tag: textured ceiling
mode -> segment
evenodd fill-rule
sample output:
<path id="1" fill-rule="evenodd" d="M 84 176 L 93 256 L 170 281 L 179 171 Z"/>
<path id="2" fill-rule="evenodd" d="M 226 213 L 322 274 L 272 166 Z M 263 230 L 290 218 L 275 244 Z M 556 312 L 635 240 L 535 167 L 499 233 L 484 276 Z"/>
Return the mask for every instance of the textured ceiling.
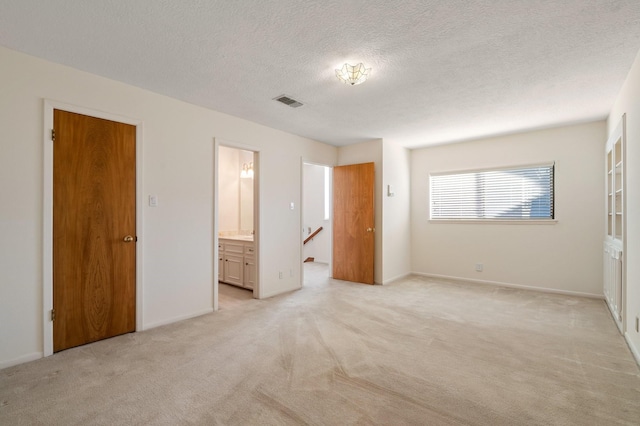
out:
<path id="1" fill-rule="evenodd" d="M 309 138 L 340 146 L 379 137 L 413 147 L 605 118 L 640 47 L 640 1 L 554 0 L 433 1 L 385 0 L 258 0 L 252 1 L 182 0 L 0 0 L 0 45 Z M 353 87 L 339 82 L 333 70 L 345 63 L 363 62 L 373 70 L 368 82 Z M 271 99 L 283 93 L 305 104 L 295 110 Z"/>

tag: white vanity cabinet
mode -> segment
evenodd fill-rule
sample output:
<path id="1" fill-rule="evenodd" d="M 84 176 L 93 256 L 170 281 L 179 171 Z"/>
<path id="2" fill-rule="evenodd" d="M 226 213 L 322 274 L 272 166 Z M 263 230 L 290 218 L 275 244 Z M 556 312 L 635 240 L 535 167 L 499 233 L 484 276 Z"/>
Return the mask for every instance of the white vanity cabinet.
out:
<path id="1" fill-rule="evenodd" d="M 218 279 L 222 282 L 250 289 L 253 289 L 255 282 L 255 250 L 253 241 L 245 241 L 231 238 L 219 239 L 219 254 L 218 258 L 219 266 L 219 270 Z"/>

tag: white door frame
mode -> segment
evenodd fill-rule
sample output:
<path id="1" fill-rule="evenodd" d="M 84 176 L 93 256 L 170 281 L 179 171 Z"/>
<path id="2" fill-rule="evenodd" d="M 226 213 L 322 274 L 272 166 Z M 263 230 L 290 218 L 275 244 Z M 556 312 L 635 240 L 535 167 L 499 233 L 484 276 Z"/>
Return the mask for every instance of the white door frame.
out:
<path id="1" fill-rule="evenodd" d="M 301 202 L 300 215 L 300 221 L 301 227 L 304 223 L 304 180 L 304 165 L 307 164 L 329 168 L 330 172 L 329 195 L 329 228 L 327 231 L 330 233 L 329 238 L 329 257 L 328 261 L 329 277 L 332 277 L 333 236 L 333 171 L 334 165 L 325 164 L 306 160 L 301 157 L 301 177 L 300 182 L 301 186 L 300 197 Z M 301 286 L 304 286 L 304 259 L 304 230 L 302 230 L 300 242 Z"/>
<path id="2" fill-rule="evenodd" d="M 213 308 L 216 312 L 219 308 L 219 301 L 218 294 L 219 288 L 218 275 L 219 271 L 218 258 L 219 227 L 218 223 L 219 217 L 219 168 L 218 164 L 219 158 L 219 147 L 221 146 L 253 152 L 254 154 L 253 164 L 254 176 L 254 203 L 253 207 L 254 239 L 256 270 L 255 283 L 253 291 L 253 297 L 258 299 L 262 298 L 263 291 L 260 284 L 262 275 L 260 257 L 261 249 L 260 230 L 261 218 L 260 213 L 261 187 L 260 148 L 254 146 L 215 137 L 214 142 L 214 201 L 213 234 L 213 255 L 212 259 L 213 265 Z"/>
<path id="3" fill-rule="evenodd" d="M 44 99 L 44 117 L 43 138 L 44 148 L 43 171 L 43 263 L 43 356 L 53 355 L 53 323 L 51 319 L 51 311 L 53 307 L 53 142 L 51 136 L 54 123 L 54 109 L 71 112 L 136 126 L 136 234 L 138 238 L 136 245 L 136 331 L 143 331 L 143 261 L 143 206 L 143 198 L 142 194 L 143 182 L 143 163 L 142 159 L 143 149 L 143 125 L 142 120 L 131 118 L 47 99 Z"/>

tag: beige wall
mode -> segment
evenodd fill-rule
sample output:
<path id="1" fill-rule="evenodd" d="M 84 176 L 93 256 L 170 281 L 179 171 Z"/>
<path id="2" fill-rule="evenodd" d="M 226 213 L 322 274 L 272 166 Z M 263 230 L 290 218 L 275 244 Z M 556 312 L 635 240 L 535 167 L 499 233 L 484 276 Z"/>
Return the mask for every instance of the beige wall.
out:
<path id="1" fill-rule="evenodd" d="M 627 144 L 625 168 L 626 178 L 626 190 L 625 194 L 627 223 L 626 238 L 626 252 L 625 257 L 627 290 L 626 295 L 626 332 L 625 336 L 637 359 L 640 364 L 640 333 L 635 329 L 636 319 L 640 314 L 640 53 L 639 53 L 615 102 L 608 120 L 608 130 L 610 135 L 621 119 L 622 115 L 626 113 L 626 138 Z"/>
<path id="2" fill-rule="evenodd" d="M 301 158 L 321 164 L 336 164 L 337 148 L 179 101 L 107 79 L 5 49 L 0 47 L 0 127 L 2 134 L 0 141 L 0 236 L 0 368 L 37 358 L 43 353 L 43 175 L 44 98 L 143 121 L 142 194 L 144 200 L 150 194 L 158 195 L 159 207 L 144 207 L 141 213 L 144 224 L 143 229 L 138 229 L 139 244 L 143 244 L 142 325 L 146 328 L 211 311 L 215 264 L 213 257 L 214 219 L 214 138 L 237 142 L 256 148 L 260 153 L 260 197 L 263 201 L 260 222 L 260 271 L 263 297 L 299 288 L 301 272 L 300 217 Z M 278 271 L 291 271 L 287 273 L 280 280 Z M 295 203 L 295 211 L 289 209 L 290 201 Z"/>
<path id="3" fill-rule="evenodd" d="M 412 270 L 418 273 L 502 283 L 512 285 L 598 296 L 602 296 L 602 232 L 604 220 L 603 195 L 603 144 L 606 138 L 604 121 L 415 150 L 412 153 L 411 172 L 412 202 Z M 469 223 L 465 224 L 429 222 L 429 173 L 541 163 L 555 161 L 556 224 L 546 225 Z M 484 272 L 475 272 L 475 263 L 484 263 Z"/>

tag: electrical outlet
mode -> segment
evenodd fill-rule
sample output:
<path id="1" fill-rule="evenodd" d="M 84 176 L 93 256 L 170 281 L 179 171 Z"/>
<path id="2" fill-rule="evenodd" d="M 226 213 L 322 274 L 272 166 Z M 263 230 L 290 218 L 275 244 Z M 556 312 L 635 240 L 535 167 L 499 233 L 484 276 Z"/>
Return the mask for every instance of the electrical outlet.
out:
<path id="1" fill-rule="evenodd" d="M 279 279 L 282 279 L 283 277 L 283 272 L 281 271 L 279 271 Z"/>
<path id="2" fill-rule="evenodd" d="M 290 269 L 290 277 L 293 277 L 293 269 Z"/>
<path id="3" fill-rule="evenodd" d="M 483 264 L 481 263 L 477 263 L 475 266 L 475 270 L 478 272 L 482 272 L 483 270 Z"/>

